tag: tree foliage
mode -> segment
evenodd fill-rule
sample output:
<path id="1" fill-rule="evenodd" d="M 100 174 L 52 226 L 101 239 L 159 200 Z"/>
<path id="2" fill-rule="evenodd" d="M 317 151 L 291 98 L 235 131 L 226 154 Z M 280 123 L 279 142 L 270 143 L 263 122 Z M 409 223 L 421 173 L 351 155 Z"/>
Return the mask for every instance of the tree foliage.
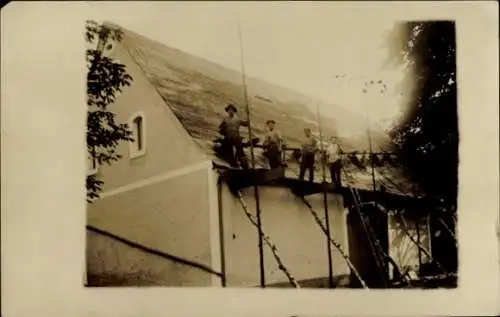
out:
<path id="1" fill-rule="evenodd" d="M 455 24 L 450 21 L 426 21 L 405 23 L 398 35 L 403 38 L 395 48 L 393 56 L 395 62 L 405 65 L 408 69 L 406 81 L 413 87 L 406 115 L 401 123 L 391 131 L 391 137 L 399 150 L 404 163 L 408 168 L 414 181 L 423 188 L 427 196 L 433 199 L 435 208 L 431 213 L 436 222 L 443 219 L 450 228 L 454 229 L 458 187 L 458 150 L 459 138 L 457 104 Z M 441 263 L 451 270 L 456 270 L 456 249 L 450 246 L 456 245 L 453 237 L 444 233 L 441 225 L 435 224 L 433 231 L 433 249 L 442 256 L 439 256 Z"/>
<path id="2" fill-rule="evenodd" d="M 455 204 L 457 194 L 458 152 L 458 143 L 459 139 L 458 128 L 456 73 L 455 27 L 453 22 L 443 21 L 434 22 L 415 22 L 404 24 L 402 45 L 398 48 L 396 56 L 400 63 L 404 63 L 410 69 L 407 80 L 412 81 L 414 88 L 408 111 L 402 123 L 391 132 L 391 137 L 399 149 L 414 178 L 425 190 L 429 196 L 444 199 L 451 205 Z"/>
<path id="3" fill-rule="evenodd" d="M 90 158 L 94 160 L 100 165 L 104 163 L 109 164 L 120 159 L 121 155 L 117 151 L 118 144 L 123 141 L 133 141 L 127 124 L 116 122 L 114 113 L 109 110 L 108 106 L 113 103 L 124 87 L 130 85 L 132 78 L 126 71 L 125 66 L 105 55 L 106 50 L 110 49 L 113 42 L 119 42 L 122 38 L 122 30 L 105 25 L 98 24 L 94 21 L 86 21 L 85 41 L 90 44 L 95 44 L 95 48 L 86 49 L 87 75 L 87 105 L 88 109 L 86 134 L 87 150 Z M 97 175 L 89 175 L 86 180 L 87 198 L 89 202 L 98 197 L 103 184 Z"/>

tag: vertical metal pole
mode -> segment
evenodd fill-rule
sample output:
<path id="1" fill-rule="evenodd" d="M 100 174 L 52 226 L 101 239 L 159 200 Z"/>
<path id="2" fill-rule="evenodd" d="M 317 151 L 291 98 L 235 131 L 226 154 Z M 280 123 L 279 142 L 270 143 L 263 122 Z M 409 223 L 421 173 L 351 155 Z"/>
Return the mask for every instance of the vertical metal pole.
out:
<path id="1" fill-rule="evenodd" d="M 372 181 L 373 191 L 376 192 L 376 185 L 374 168 L 373 157 L 374 156 L 372 146 L 371 136 L 370 121 L 369 116 L 367 111 L 367 129 L 369 148 L 370 157 L 371 169 Z"/>
<path id="2" fill-rule="evenodd" d="M 219 176 L 217 183 L 218 204 L 219 220 L 219 234 L 220 246 L 221 268 L 221 274 L 222 272 L 221 281 L 222 287 L 226 287 L 226 275 L 225 248 L 224 225 L 223 211 L 222 192 L 222 182 Z"/>
<path id="3" fill-rule="evenodd" d="M 370 122 L 369 109 L 370 111 L 369 106 L 367 100 L 366 101 L 366 97 L 364 102 L 365 104 L 366 117 L 367 125 L 367 132 L 369 149 L 369 153 L 370 157 L 369 157 L 371 165 L 372 183 L 374 193 L 376 190 L 376 186 L 374 169 L 373 158 L 373 152 L 371 136 Z M 365 82 L 365 87 L 363 92 L 368 95 L 370 88 L 369 90 L 368 84 L 369 83 Z"/>
<path id="4" fill-rule="evenodd" d="M 416 225 L 417 241 L 419 245 L 421 242 L 420 228 L 423 217 L 420 216 L 420 212 L 417 212 L 416 219 L 417 217 L 416 223 Z M 417 247 L 418 249 L 419 271 L 419 275 L 420 273 L 420 272 L 422 264 L 422 253 L 421 248 Z M 416 196 L 415 185 L 412 180 L 411 190 L 412 194 L 414 197 Z M 426 220 L 424 217 L 424 221 Z"/>
<path id="5" fill-rule="evenodd" d="M 317 105 L 317 115 L 318 125 L 320 140 L 320 145 L 322 170 L 323 192 L 323 199 L 325 216 L 326 228 L 327 242 L 326 240 L 327 246 L 328 259 L 329 277 L 329 288 L 334 288 L 333 277 L 332 252 L 330 241 L 331 237 L 330 228 L 329 214 L 328 210 L 327 195 L 326 182 L 325 159 L 326 157 L 324 151 L 324 143 L 321 126 L 321 123 L 319 107 L 319 102 Z"/>
<path id="6" fill-rule="evenodd" d="M 241 30 L 239 23 L 238 26 L 238 31 L 240 47 L 240 52 L 242 72 L 243 81 L 244 95 L 246 106 L 246 112 L 248 123 L 249 138 L 251 155 L 251 163 L 252 169 L 255 169 L 255 163 L 254 148 L 252 140 L 253 134 L 252 136 L 251 119 L 248 98 L 246 79 L 244 61 L 243 44 Z M 256 206 L 256 210 L 258 230 L 259 240 L 258 238 L 260 273 L 260 284 L 263 289 L 265 286 L 264 255 L 263 252 L 263 236 L 261 218 L 261 214 L 259 196 L 258 186 L 254 184 L 254 193 Z"/>
<path id="7" fill-rule="evenodd" d="M 429 212 L 426 217 L 427 227 L 427 231 L 429 236 L 428 240 L 429 242 L 428 247 L 427 245 L 430 255 L 432 256 L 433 245 L 432 240 L 433 242 L 433 233 L 431 225 L 431 215 Z"/>
<path id="8" fill-rule="evenodd" d="M 374 156 L 371 137 L 370 118 L 370 108 L 366 99 L 368 98 L 365 98 L 365 106 L 367 125 L 367 133 L 369 149 L 369 155 L 371 170 L 373 193 L 375 194 L 377 190 L 376 186 L 375 175 L 374 164 L 373 160 Z M 384 258 L 382 263 L 383 267 L 384 278 L 384 282 L 385 284 L 385 280 L 388 273 L 386 269 L 388 266 L 388 264 L 385 258 Z M 368 88 L 366 81 L 365 84 L 365 92 L 368 93 L 369 91 L 369 86 Z M 377 235 L 373 238 L 378 240 L 378 239 Z"/>
<path id="9" fill-rule="evenodd" d="M 421 241 L 420 232 L 420 218 L 418 218 L 418 220 L 416 221 L 416 225 L 417 241 L 419 245 Z M 422 257 L 421 250 L 422 249 L 418 248 L 418 252 L 419 268 L 419 270 L 422 264 Z"/>

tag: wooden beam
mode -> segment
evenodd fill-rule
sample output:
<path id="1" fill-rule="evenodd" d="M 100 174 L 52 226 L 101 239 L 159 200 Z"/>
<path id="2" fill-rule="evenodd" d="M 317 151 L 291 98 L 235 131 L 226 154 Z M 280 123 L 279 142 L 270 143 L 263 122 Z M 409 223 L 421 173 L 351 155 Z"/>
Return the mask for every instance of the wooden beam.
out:
<path id="1" fill-rule="evenodd" d="M 275 169 L 252 169 L 248 170 L 234 169 L 227 169 L 224 174 L 225 180 L 232 190 L 239 190 L 244 188 L 253 186 L 264 185 L 270 182 L 284 177 L 285 173 L 284 168 L 279 168 Z"/>

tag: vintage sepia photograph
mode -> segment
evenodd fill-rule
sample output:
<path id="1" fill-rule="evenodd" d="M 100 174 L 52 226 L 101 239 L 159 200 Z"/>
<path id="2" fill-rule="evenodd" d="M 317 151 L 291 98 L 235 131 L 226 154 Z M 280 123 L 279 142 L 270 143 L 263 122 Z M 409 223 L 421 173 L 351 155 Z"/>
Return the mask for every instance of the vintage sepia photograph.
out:
<path id="1" fill-rule="evenodd" d="M 156 20 L 137 22 L 132 16 L 120 20 L 88 19 L 82 27 L 82 39 L 86 45 L 86 142 L 87 146 L 85 276 L 85 287 L 121 287 L 162 286 L 166 287 L 416 289 L 456 288 L 459 280 L 459 242 L 455 231 L 460 220 L 457 213 L 459 142 L 457 98 L 456 27 L 454 20 L 401 20 L 370 24 L 350 18 L 330 19 L 327 13 L 309 18 L 310 23 L 297 23 L 298 16 L 308 13 L 283 8 L 294 4 L 269 3 L 268 8 L 240 17 L 220 4 L 219 16 L 190 7 L 189 29 L 179 4 Z"/>

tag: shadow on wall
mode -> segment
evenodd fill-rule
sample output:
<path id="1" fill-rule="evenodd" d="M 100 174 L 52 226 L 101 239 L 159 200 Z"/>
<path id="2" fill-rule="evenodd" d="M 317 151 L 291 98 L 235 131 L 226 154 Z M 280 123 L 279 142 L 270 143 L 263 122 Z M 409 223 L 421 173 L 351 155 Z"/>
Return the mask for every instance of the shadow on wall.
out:
<path id="1" fill-rule="evenodd" d="M 149 279 L 145 278 L 144 273 L 124 273 L 118 274 L 104 273 L 99 275 L 93 274 L 87 274 L 87 287 L 100 287 L 104 286 L 109 287 L 134 286 L 132 287 L 141 286 L 151 286 L 153 283 Z"/>
<path id="2" fill-rule="evenodd" d="M 327 277 L 323 277 L 321 278 L 317 278 L 297 281 L 301 288 L 329 288 L 328 282 L 329 278 Z M 334 288 L 346 288 L 350 287 L 350 275 L 338 275 L 333 277 Z M 273 288 L 294 288 L 290 283 L 275 283 L 273 284 L 266 285 L 266 287 Z"/>

